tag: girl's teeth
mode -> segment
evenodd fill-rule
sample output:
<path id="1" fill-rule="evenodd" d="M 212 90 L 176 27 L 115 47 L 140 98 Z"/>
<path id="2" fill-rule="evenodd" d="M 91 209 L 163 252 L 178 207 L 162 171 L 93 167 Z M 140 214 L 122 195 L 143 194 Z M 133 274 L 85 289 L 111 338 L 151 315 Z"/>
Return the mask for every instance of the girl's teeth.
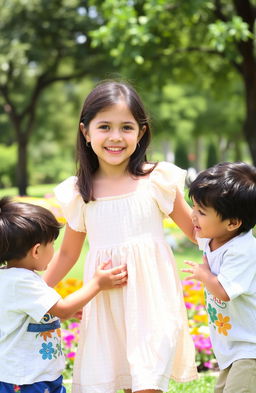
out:
<path id="1" fill-rule="evenodd" d="M 108 150 L 113 151 L 120 151 L 123 149 L 121 148 L 107 148 Z"/>

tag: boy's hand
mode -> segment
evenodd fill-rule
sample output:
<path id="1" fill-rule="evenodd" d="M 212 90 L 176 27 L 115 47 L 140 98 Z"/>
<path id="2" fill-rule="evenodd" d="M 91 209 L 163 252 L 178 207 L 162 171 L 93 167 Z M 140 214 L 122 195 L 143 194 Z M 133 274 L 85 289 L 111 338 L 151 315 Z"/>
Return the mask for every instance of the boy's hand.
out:
<path id="1" fill-rule="evenodd" d="M 101 290 L 104 289 L 119 288 L 124 286 L 127 282 L 128 274 L 127 269 L 127 265 L 121 265 L 113 268 L 109 268 L 111 265 L 111 260 L 108 261 L 103 263 L 98 267 L 94 276 L 94 278 L 99 286 Z"/>
<path id="2" fill-rule="evenodd" d="M 204 263 L 200 264 L 190 261 L 184 261 L 185 264 L 189 266 L 190 266 L 190 268 L 182 269 L 182 272 L 191 273 L 191 275 L 185 278 L 190 279 L 195 279 L 202 282 L 205 282 L 207 276 L 211 273 L 207 259 L 206 255 L 204 253 L 203 258 L 203 262 Z"/>

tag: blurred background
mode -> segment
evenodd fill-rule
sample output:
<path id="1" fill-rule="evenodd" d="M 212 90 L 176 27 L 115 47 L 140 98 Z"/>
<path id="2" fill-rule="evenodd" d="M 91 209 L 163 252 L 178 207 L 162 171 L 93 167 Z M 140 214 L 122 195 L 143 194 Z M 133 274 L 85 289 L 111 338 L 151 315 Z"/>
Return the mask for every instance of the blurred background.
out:
<path id="1" fill-rule="evenodd" d="M 188 170 L 188 177 L 192 179 L 198 171 L 224 160 L 235 161 L 241 160 L 256 165 L 256 45 L 255 34 L 256 0 L 46 0 L 0 0 L 0 196 L 7 195 L 19 196 L 26 201 L 40 204 L 51 209 L 60 221 L 64 222 L 60 209 L 52 195 L 54 185 L 75 173 L 75 148 L 79 117 L 84 98 L 99 80 L 113 78 L 131 82 L 141 95 L 151 119 L 153 138 L 147 157 L 152 160 L 166 160 Z M 200 370 L 215 369 L 214 357 L 209 340 L 206 314 L 202 307 L 203 288 L 184 281 L 183 289 L 188 312 L 190 328 L 197 349 L 196 360 Z M 184 278 L 180 271 L 186 259 L 201 262 L 201 252 L 185 238 L 173 222 L 164 220 L 164 225 L 167 241 L 174 250 L 180 276 Z M 207 375 L 186 389 L 172 386 L 172 392 L 211 392 L 215 380 Z M 88 249 L 87 241 L 79 260 L 68 275 L 73 290 L 81 279 L 85 255 Z M 67 371 L 66 378 L 70 378 L 74 353 L 67 348 Z M 62 231 L 56 242 L 57 249 L 64 235 Z M 68 338 L 72 329 L 69 324 Z"/>
<path id="2" fill-rule="evenodd" d="M 98 0 L 0 0 L 0 193 L 12 193 L 22 195 L 30 194 L 33 186 L 40 186 L 39 194 L 43 195 L 48 189 L 42 186 L 54 184 L 75 173 L 75 147 L 79 116 L 84 98 L 98 81 L 103 79 L 116 78 L 132 83 L 139 92 L 151 117 L 153 138 L 148 157 L 153 160 L 168 160 L 194 173 L 219 161 L 228 160 L 232 161 L 243 160 L 256 165 L 256 65 L 255 32 L 256 0 Z"/>

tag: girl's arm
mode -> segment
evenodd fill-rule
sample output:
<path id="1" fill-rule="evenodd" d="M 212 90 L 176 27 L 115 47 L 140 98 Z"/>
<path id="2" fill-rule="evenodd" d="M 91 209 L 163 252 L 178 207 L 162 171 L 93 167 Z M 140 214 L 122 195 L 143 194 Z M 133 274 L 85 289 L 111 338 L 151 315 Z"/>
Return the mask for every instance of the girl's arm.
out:
<path id="1" fill-rule="evenodd" d="M 189 239 L 193 242 L 197 244 L 195 237 L 194 228 L 191 217 L 192 211 L 191 207 L 188 205 L 184 198 L 184 197 L 181 192 L 177 189 L 176 192 L 176 198 L 175 198 L 173 211 L 171 212 L 170 217 L 180 228 Z"/>
<path id="2" fill-rule="evenodd" d="M 68 224 L 66 224 L 65 234 L 60 248 L 55 254 L 47 269 L 43 275 L 43 279 L 45 280 L 48 285 L 53 287 L 60 281 L 61 281 L 70 270 L 79 258 L 83 243 L 86 236 L 84 232 L 79 232 L 72 230 Z"/>
<path id="3" fill-rule="evenodd" d="M 106 262 L 99 266 L 93 278 L 81 288 L 63 299 L 60 299 L 48 312 L 60 318 L 61 319 L 65 319 L 69 318 L 73 315 L 90 301 L 94 297 L 102 290 L 106 289 L 117 288 L 121 287 L 126 284 L 127 280 L 127 271 L 126 266 L 119 266 L 115 268 L 107 270 L 104 269 L 109 262 Z"/>

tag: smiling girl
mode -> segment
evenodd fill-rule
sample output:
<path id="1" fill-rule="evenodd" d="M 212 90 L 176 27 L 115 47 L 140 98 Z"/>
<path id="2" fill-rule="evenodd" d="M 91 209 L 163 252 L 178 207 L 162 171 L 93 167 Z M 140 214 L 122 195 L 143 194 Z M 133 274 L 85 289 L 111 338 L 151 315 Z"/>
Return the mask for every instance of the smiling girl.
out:
<path id="1" fill-rule="evenodd" d="M 194 347 L 189 333 L 181 286 L 177 273 L 173 255 L 165 239 L 162 222 L 165 216 L 170 216 L 189 237 L 193 240 L 193 227 L 190 216 L 191 210 L 184 200 L 182 192 L 186 172 L 172 164 L 164 162 L 156 164 L 148 162 L 145 155 L 150 139 L 149 121 L 139 96 L 131 86 L 113 81 L 99 83 L 86 99 L 80 117 L 77 144 L 78 170 L 76 176 L 67 179 L 57 187 L 56 194 L 62 206 L 67 222 L 65 236 L 60 250 L 51 263 L 45 276 L 47 282 L 53 285 L 64 277 L 77 260 L 87 234 L 90 246 L 85 266 L 84 281 L 88 281 L 101 261 L 112 260 L 112 267 L 127 263 L 128 283 L 126 288 L 120 288 L 97 295 L 90 305 L 84 309 L 79 346 L 74 368 L 73 393 L 113 393 L 120 389 L 146 392 L 167 390 L 170 377 L 180 381 L 186 381 L 196 378 L 197 374 L 194 359 Z"/>

